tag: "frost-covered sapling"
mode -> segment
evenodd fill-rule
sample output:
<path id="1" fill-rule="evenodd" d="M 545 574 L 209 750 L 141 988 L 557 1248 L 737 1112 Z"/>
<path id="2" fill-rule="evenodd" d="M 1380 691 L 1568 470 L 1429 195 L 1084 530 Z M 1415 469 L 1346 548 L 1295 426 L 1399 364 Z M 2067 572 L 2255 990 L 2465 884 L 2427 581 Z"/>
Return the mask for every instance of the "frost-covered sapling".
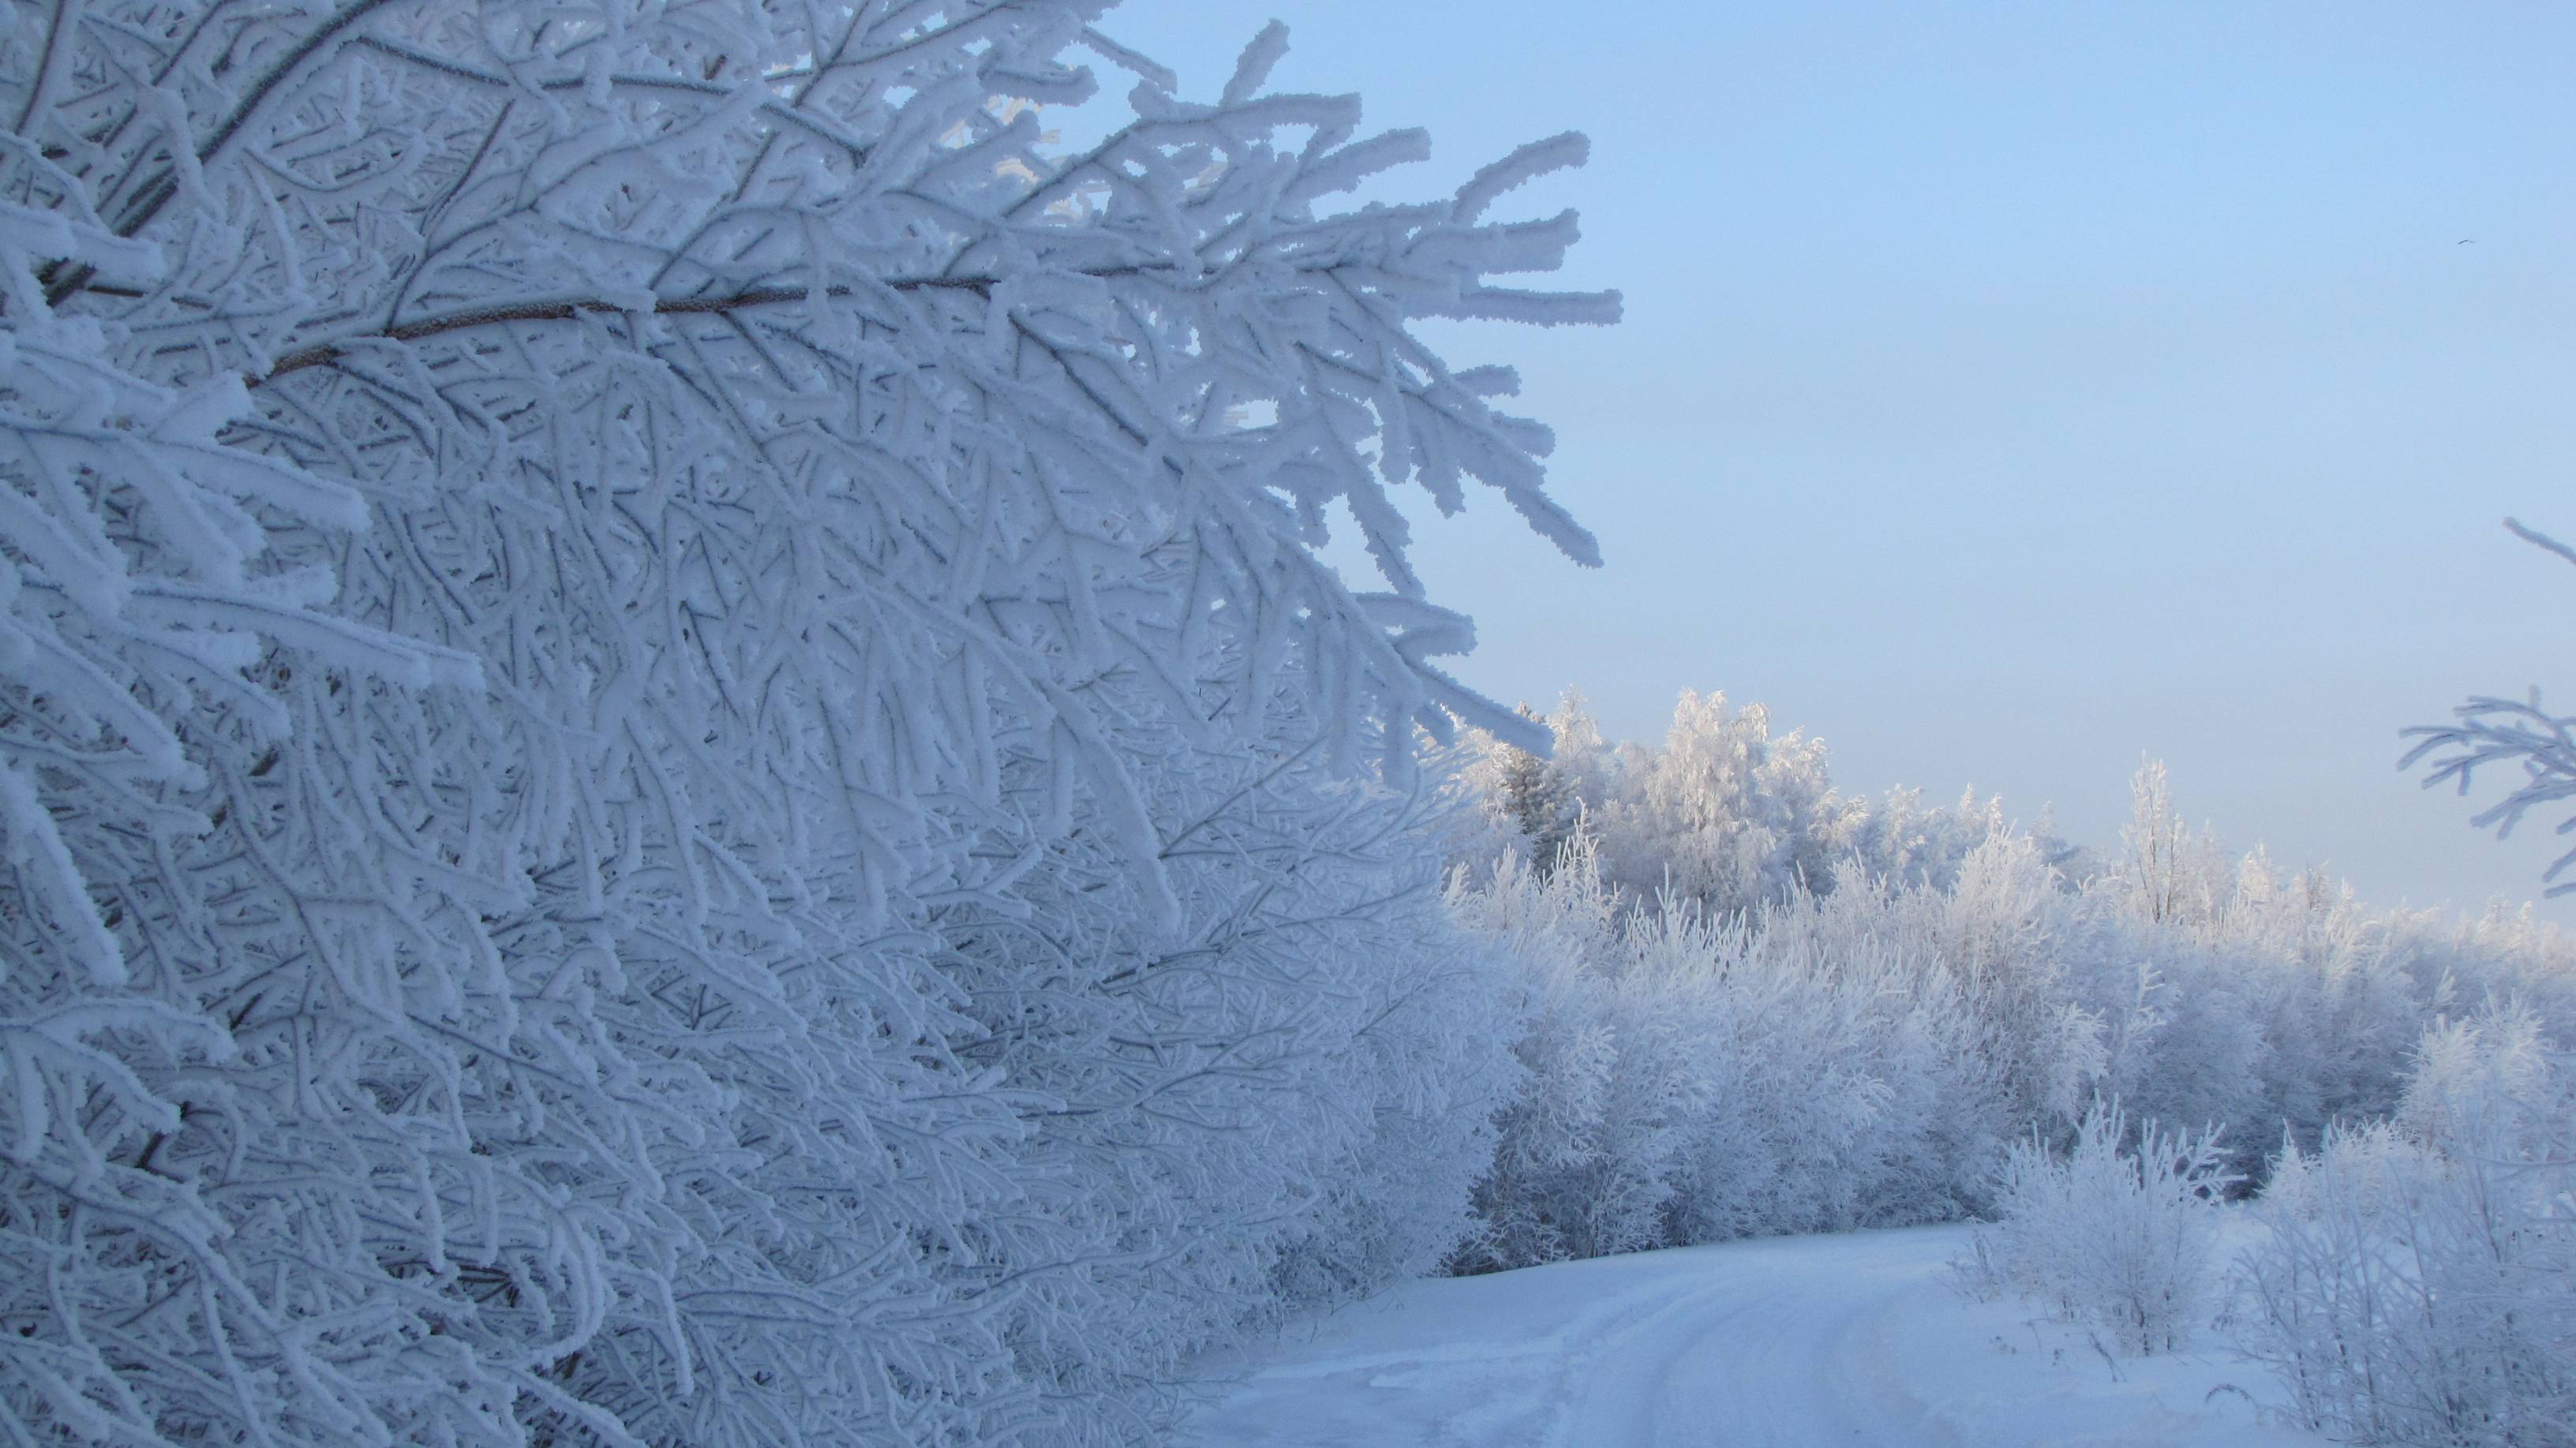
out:
<path id="1" fill-rule="evenodd" d="M 2130 1144 L 2127 1118 L 2117 1103 L 2097 1101 L 2081 1120 L 2066 1151 L 2056 1153 L 2036 1137 L 2015 1146 L 2006 1162 L 1995 1224 L 1980 1231 L 1978 1260 L 1999 1285 L 2045 1303 L 2057 1316 L 2107 1333 L 2118 1351 L 2139 1356 L 2181 1348 L 2208 1315 L 2218 1283 L 2215 1258 L 2218 1204 L 2236 1178 L 2226 1171 L 2215 1128 L 2193 1135 L 2143 1124 Z"/>

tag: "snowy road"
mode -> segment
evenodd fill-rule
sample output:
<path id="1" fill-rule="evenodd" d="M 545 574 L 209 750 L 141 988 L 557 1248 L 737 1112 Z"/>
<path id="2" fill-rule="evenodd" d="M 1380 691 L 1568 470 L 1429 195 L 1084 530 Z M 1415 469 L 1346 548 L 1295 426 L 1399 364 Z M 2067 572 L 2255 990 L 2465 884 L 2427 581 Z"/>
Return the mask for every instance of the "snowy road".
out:
<path id="1" fill-rule="evenodd" d="M 1383 1445 L 1406 1448 L 1715 1448 L 1719 1445 L 2098 1445 L 2291 1445 L 2323 1442 L 2259 1420 L 2251 1398 L 2276 1396 L 2261 1371 L 2209 1343 L 2205 1352 L 2114 1364 L 2095 1351 L 2083 1332 L 2039 1321 L 2027 1306 L 1970 1302 L 1951 1288 L 1948 1262 L 1966 1249 L 1966 1228 L 1936 1228 L 1726 1244 L 1412 1285 L 1287 1332 L 1275 1343 L 1203 1365 L 1213 1394 L 1181 1441 L 1194 1448 L 1264 1445 Z"/>

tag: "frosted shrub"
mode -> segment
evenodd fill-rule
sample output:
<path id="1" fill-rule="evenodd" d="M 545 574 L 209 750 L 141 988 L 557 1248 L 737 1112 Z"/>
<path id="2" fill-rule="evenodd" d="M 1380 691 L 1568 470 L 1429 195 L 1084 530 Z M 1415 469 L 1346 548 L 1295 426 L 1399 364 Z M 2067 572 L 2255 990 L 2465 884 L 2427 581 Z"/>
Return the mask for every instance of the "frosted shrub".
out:
<path id="1" fill-rule="evenodd" d="M 2014 1147 L 2006 1162 L 1996 1224 L 1979 1232 L 1979 1270 L 1995 1284 L 2047 1303 L 2056 1316 L 2106 1333 L 2116 1351 L 2140 1356 L 2182 1347 L 2213 1303 L 2216 1204 L 2234 1178 L 2224 1170 L 2216 1129 L 2195 1136 L 2143 1126 L 2134 1151 L 2123 1147 L 2128 1124 L 2118 1103 L 2097 1102 L 2081 1119 L 2069 1150 L 2055 1154 L 2037 1136 Z"/>
<path id="2" fill-rule="evenodd" d="M 2257 1312 L 2249 1348 L 2281 1373 L 2308 1424 L 2355 1442 L 2474 1448 L 2554 1448 L 2576 1442 L 2576 1155 L 2566 1074 L 2550 1060 L 2531 1014 L 2508 1008 L 2428 1031 L 2397 1120 L 2335 1129 L 2313 1155 L 2288 1146 L 2258 1211 L 2267 1233 L 2240 1266 L 2244 1289 Z"/>

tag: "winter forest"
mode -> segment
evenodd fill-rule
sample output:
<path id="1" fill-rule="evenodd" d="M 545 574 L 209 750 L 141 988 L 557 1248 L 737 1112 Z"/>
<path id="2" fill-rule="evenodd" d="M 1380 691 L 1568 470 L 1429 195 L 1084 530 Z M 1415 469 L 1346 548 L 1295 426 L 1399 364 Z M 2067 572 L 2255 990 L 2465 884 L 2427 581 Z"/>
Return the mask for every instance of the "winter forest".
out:
<path id="1" fill-rule="evenodd" d="M 2372 1444 L 2576 1444 L 2576 943 L 2526 913 L 2381 909 L 2322 873 L 2213 839 L 2148 763 L 2120 838 L 2070 842 L 1988 800 L 1838 792 L 1821 744 L 1719 694 L 1684 693 L 1661 742 L 1613 743 L 1574 694 L 1545 717 L 1480 697 L 1451 672 L 1475 631 L 1416 576 L 1411 519 L 1499 504 L 1579 565 L 1599 549 L 1547 490 L 1548 427 L 1516 413 L 1510 365 L 1435 352 L 1426 328 L 1459 318 L 1518 324 L 1517 346 L 1620 318 L 1619 296 L 1548 288 L 1577 223 L 1513 208 L 1521 186 L 1586 160 L 1570 133 L 1500 156 L 1454 193 L 1381 201 L 1427 137 L 1363 127 L 1358 98 L 1272 89 L 1286 31 L 1260 28 L 1229 77 L 1177 76 L 1118 42 L 1108 0 L 474 0 L 10 0 L 0 19 L 0 1169 L 0 1444 L 695 1448 L 1165 1444 L 1221 1384 L 1201 1365 L 1402 1285 L 1740 1239 L 1975 1223 L 1958 1288 L 2081 1325 L 2122 1361 L 2176 1352 L 2225 1315 L 2283 1429 Z M 2503 826 L 2576 795 L 2576 733 L 2534 701 L 2474 700 L 2414 741 L 2417 774 L 2474 789 Z M 1114 118 L 1068 145 L 1053 116 Z M 1320 551 L 1356 537 L 1371 577 Z"/>

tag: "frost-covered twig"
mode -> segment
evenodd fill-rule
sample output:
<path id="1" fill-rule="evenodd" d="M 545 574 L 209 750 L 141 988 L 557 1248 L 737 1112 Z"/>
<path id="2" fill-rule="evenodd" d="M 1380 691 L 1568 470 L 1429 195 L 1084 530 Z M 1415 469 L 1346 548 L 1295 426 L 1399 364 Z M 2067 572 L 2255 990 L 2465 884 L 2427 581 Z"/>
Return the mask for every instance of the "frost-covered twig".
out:
<path id="1" fill-rule="evenodd" d="M 2414 727 L 2403 732 L 2415 741 L 2398 763 L 2401 770 L 2429 761 L 2424 786 L 2452 785 L 2460 795 L 2467 796 L 2480 768 L 2519 766 L 2523 779 L 2502 799 L 2472 816 L 2472 824 L 2506 839 L 2529 811 L 2576 797 L 2576 717 L 2555 716 L 2543 710 L 2540 691 L 2535 686 L 2522 701 L 2480 695 L 2455 708 L 2451 725 Z M 2576 562 L 2575 549 L 2509 518 L 2504 525 L 2518 537 L 2571 562 Z M 2576 862 L 2576 847 L 2553 860 L 2543 874 L 2550 896 L 2576 892 L 2576 881 L 2557 882 Z M 2576 833 L 2576 815 L 2555 826 L 2560 835 Z"/>

